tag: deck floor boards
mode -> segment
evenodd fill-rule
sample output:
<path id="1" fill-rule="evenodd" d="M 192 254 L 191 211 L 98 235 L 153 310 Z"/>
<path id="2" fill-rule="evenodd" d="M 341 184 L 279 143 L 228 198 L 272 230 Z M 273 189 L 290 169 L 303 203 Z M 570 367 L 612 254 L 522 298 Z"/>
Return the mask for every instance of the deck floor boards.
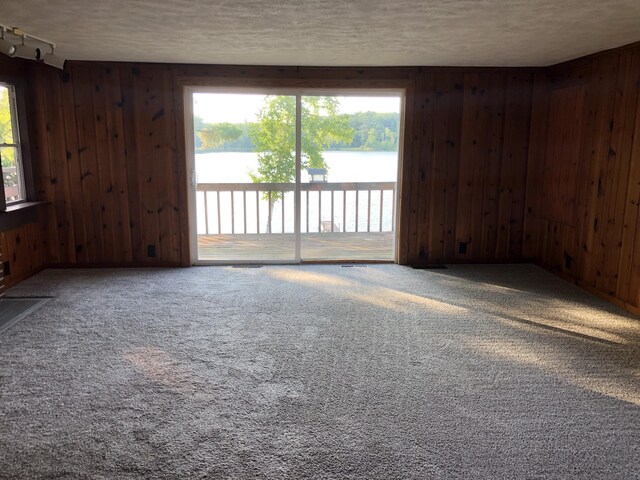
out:
<path id="1" fill-rule="evenodd" d="M 365 261 L 394 261 L 394 232 L 355 232 L 337 233 L 325 232 L 321 233 L 301 233 L 301 257 L 303 261 L 342 260 Z M 198 235 L 198 257 L 200 261 L 291 261 L 295 260 L 294 233 L 275 233 L 273 234 L 242 234 Z"/>

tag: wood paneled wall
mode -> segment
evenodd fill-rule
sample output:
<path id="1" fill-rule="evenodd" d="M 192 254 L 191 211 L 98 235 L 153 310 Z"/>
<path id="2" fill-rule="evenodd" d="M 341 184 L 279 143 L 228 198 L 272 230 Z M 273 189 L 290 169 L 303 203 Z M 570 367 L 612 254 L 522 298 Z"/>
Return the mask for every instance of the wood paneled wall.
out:
<path id="1" fill-rule="evenodd" d="M 418 78 L 413 105 L 414 117 L 409 129 L 412 145 L 405 147 L 405 158 L 408 162 L 405 187 L 409 200 L 403 209 L 409 226 L 400 239 L 405 241 L 406 262 L 412 264 L 425 263 L 518 261 L 523 259 L 524 214 L 529 128 L 533 79 L 533 72 L 520 70 L 426 69 Z"/>
<path id="2" fill-rule="evenodd" d="M 8 288 L 19 283 L 42 270 L 47 263 L 46 250 L 43 240 L 42 231 L 42 225 L 39 221 L 33 223 L 29 223 L 21 227 L 0 233 L 0 241 L 2 249 L 2 261 L 8 261 L 10 265 L 9 274 L 4 275 L 4 287 Z"/>
<path id="3" fill-rule="evenodd" d="M 638 214 L 640 199 L 640 44 L 596 55 L 554 67 L 536 78 L 532 117 L 528 209 L 526 229 L 525 253 L 537 258 L 540 263 L 585 287 L 633 310 L 640 305 L 640 218 Z"/>
<path id="4" fill-rule="evenodd" d="M 36 161 L 36 189 L 41 200 L 51 201 L 54 207 L 48 219 L 48 260 L 50 264 L 75 265 L 129 265 L 142 264 L 181 265 L 180 216 L 187 213 L 179 208 L 178 170 L 182 168 L 183 159 L 177 156 L 176 133 L 178 128 L 172 78 L 168 66 L 147 65 L 143 68 L 80 64 L 75 64 L 65 73 L 39 65 L 32 65 L 32 94 L 37 108 L 31 120 L 32 153 Z M 146 255 L 149 244 L 155 246 L 156 257 Z"/>
<path id="5" fill-rule="evenodd" d="M 21 81 L 25 81 L 27 74 L 27 62 L 21 59 L 17 58 L 11 58 L 4 55 L 0 55 L 0 76 L 6 79 L 17 79 Z"/>
<path id="6" fill-rule="evenodd" d="M 427 263 L 489 261 L 518 261 L 522 256 L 528 136 L 533 72 L 519 69 L 321 68 L 230 67 L 120 64 L 75 62 L 65 74 L 36 64 L 32 69 L 33 95 L 38 109 L 33 116 L 32 135 L 34 156 L 38 157 L 37 188 L 41 198 L 53 202 L 54 208 L 48 226 L 49 261 L 53 264 L 73 265 L 188 264 L 188 247 L 182 85 L 330 88 L 390 88 L 406 90 L 406 118 L 400 221 L 401 239 L 399 253 L 400 263 Z M 147 257 L 147 245 L 156 245 L 157 257 Z M 460 253 L 460 243 L 466 243 L 466 253 Z"/>

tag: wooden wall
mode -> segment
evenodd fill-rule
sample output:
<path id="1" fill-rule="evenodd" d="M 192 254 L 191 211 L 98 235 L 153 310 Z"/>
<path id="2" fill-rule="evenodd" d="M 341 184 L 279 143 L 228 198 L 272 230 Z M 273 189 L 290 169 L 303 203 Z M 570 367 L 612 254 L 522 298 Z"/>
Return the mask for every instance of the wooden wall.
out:
<path id="1" fill-rule="evenodd" d="M 47 263 L 46 250 L 43 240 L 42 231 L 42 224 L 39 222 L 32 222 L 21 227 L 5 231 L 0 233 L 0 240 L 2 251 L 2 262 L 8 261 L 10 265 L 9 274 L 4 275 L 4 288 L 8 288 L 19 283 L 42 270 Z"/>
<path id="2" fill-rule="evenodd" d="M 634 45 L 557 66 L 537 76 L 533 103 L 530 160 L 525 249 L 525 254 L 537 258 L 540 264 L 589 289 L 633 310 L 640 306 L 640 218 L 638 214 L 640 199 L 640 45 Z"/>
<path id="3" fill-rule="evenodd" d="M 400 263 L 435 263 L 459 261 L 517 261 L 522 259 L 527 153 L 532 84 L 532 71 L 516 69 L 302 68 L 181 66 L 74 62 L 65 74 L 36 64 L 32 69 L 34 100 L 39 107 L 32 120 L 32 144 L 39 167 L 35 177 L 40 198 L 54 202 L 48 225 L 49 263 L 67 265 L 129 265 L 133 264 L 188 265 L 188 247 L 182 85 L 349 88 L 401 88 L 407 91 L 403 183 L 401 189 L 401 239 L 399 255 Z M 147 257 L 147 245 L 156 245 L 157 257 Z M 458 253 L 461 241 L 467 244 L 466 253 Z"/>
<path id="4" fill-rule="evenodd" d="M 402 212 L 407 216 L 407 227 L 400 239 L 405 242 L 406 263 L 481 262 L 518 261 L 523 260 L 524 214 L 529 126 L 533 77 L 532 71 L 521 70 L 427 69 L 418 76 L 413 106 L 414 111 L 413 124 L 407 124 L 413 144 L 405 146 L 407 163 L 405 193 L 410 197 Z"/>
<path id="5" fill-rule="evenodd" d="M 65 73 L 34 63 L 32 70 L 32 93 L 37 109 L 31 119 L 32 152 L 37 166 L 35 177 L 39 198 L 53 203 L 47 223 L 48 263 L 56 265 L 133 265 L 138 264 L 181 265 L 180 216 L 187 213 L 179 210 L 178 169 L 182 168 L 182 159 L 177 156 L 176 136 L 177 126 L 172 78 L 167 66 L 148 65 L 143 68 L 77 64 Z M 156 257 L 147 256 L 147 245 L 155 245 Z"/>

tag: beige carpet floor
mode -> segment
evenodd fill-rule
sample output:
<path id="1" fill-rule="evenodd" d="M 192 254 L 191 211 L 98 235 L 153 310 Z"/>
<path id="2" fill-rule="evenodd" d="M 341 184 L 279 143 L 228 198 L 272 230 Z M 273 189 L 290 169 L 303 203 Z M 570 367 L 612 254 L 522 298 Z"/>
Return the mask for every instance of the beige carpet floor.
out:
<path id="1" fill-rule="evenodd" d="M 531 265 L 461 266 L 431 271 L 388 265 L 346 268 L 335 265 L 258 268 L 203 267 L 187 269 L 47 270 L 9 291 L 11 296 L 54 296 L 47 304 L 0 334 L 0 478 L 34 478 L 391 479 L 402 478 L 481 479 L 626 479 L 640 478 L 640 320 Z"/>

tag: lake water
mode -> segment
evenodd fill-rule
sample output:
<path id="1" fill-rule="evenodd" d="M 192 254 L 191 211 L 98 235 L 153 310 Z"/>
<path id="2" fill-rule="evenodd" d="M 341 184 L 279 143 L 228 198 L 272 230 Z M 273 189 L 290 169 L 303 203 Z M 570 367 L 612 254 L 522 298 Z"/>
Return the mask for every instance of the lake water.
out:
<path id="1" fill-rule="evenodd" d="M 329 151 L 322 153 L 328 166 L 328 182 L 380 182 L 397 181 L 397 152 Z M 216 152 L 196 155 L 196 166 L 199 183 L 252 183 L 247 173 L 258 168 L 257 153 L 253 152 Z M 305 172 L 303 172 L 303 183 L 305 180 Z"/>
<path id="2" fill-rule="evenodd" d="M 397 178 L 397 152 L 362 152 L 330 151 L 323 153 L 328 169 L 328 181 L 332 183 L 353 182 L 395 182 Z M 253 183 L 247 173 L 258 168 L 257 152 L 215 152 L 196 155 L 196 167 L 198 183 Z M 242 192 L 234 193 L 234 219 L 231 215 L 231 193 L 225 192 L 220 195 L 220 232 L 218 230 L 216 195 L 210 192 L 207 197 L 209 233 L 243 233 L 244 229 L 244 209 Z M 306 196 L 302 196 L 302 232 L 307 231 L 307 206 L 309 213 L 309 232 L 318 232 L 320 221 L 330 221 L 331 193 L 323 192 L 320 198 L 316 192 L 310 192 L 309 205 L 306 205 Z M 356 231 L 356 205 L 355 192 L 348 192 L 345 196 L 341 193 L 334 194 L 334 224 L 339 230 Z M 390 191 L 383 193 L 382 218 L 380 214 L 380 191 L 372 193 L 369 223 L 372 230 L 379 230 L 382 221 L 382 231 L 392 231 L 392 210 L 394 202 Z M 267 232 L 268 202 L 261 199 L 257 208 L 255 193 L 251 192 L 247 194 L 247 233 Z M 282 220 L 282 202 L 278 201 L 274 206 L 272 232 L 294 232 L 293 193 L 287 193 L 284 200 L 284 224 Z M 360 192 L 358 199 L 358 231 L 367 231 L 367 192 Z M 204 215 L 204 192 L 198 192 L 198 234 L 207 233 Z M 302 172 L 302 182 L 308 182 L 307 173 Z M 346 202 L 346 214 L 343 219 L 343 202 Z M 259 221 L 256 211 L 259 207 Z"/>

